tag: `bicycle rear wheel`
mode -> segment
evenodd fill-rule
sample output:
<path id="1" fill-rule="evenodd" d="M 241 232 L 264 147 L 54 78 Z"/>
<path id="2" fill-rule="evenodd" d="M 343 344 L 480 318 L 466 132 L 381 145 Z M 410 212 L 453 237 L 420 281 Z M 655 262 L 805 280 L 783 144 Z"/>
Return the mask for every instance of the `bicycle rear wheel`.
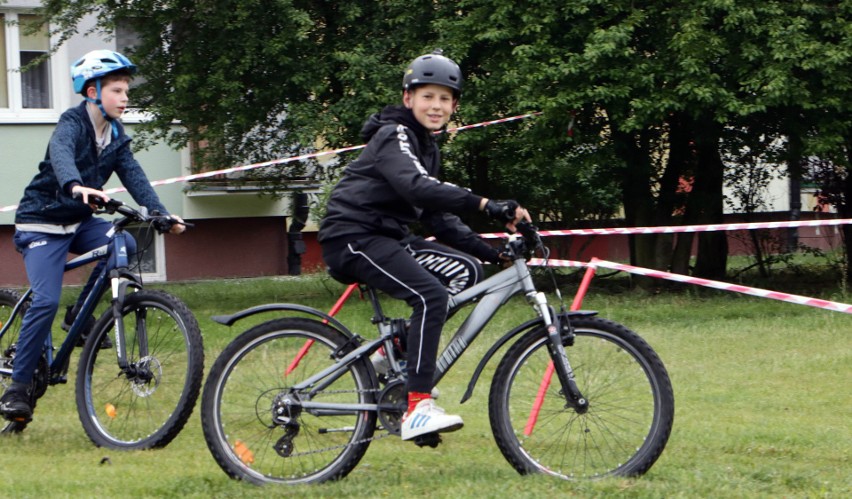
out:
<path id="1" fill-rule="evenodd" d="M 489 411 L 492 429 L 499 448 L 515 469 L 521 473 L 545 473 L 567 480 L 597 478 L 610 475 L 631 476 L 644 474 L 663 452 L 673 425 L 674 407 L 672 387 L 662 361 L 643 339 L 623 326 L 601 318 L 588 317 L 571 320 L 575 335 L 572 344 L 566 343 L 565 348 L 579 388 L 588 401 L 588 411 L 581 415 L 567 405 L 555 371 L 549 385 L 543 380 L 551 362 L 546 335 L 541 328 L 528 333 L 513 345 L 499 364 L 490 390 Z"/>
<path id="2" fill-rule="evenodd" d="M 193 313 L 177 298 L 161 291 L 143 290 L 127 295 L 122 311 L 129 368 L 122 370 L 118 368 L 115 348 L 101 349 L 101 341 L 115 329 L 111 311 L 104 314 L 95 325 L 83 348 L 77 373 L 76 392 L 78 413 L 84 429 L 94 445 L 125 450 L 164 447 L 180 432 L 190 416 L 200 391 L 203 373 L 203 346 L 201 333 Z M 147 354 L 140 353 L 142 341 L 147 343 Z"/>
<path id="3" fill-rule="evenodd" d="M 357 404 L 375 403 L 375 377 L 363 358 L 324 379 L 329 384 L 314 392 L 296 392 L 289 390 L 293 385 L 332 366 L 334 353 L 341 354 L 353 348 L 341 333 L 317 321 L 301 318 L 284 318 L 263 323 L 239 335 L 222 352 L 210 370 L 202 397 L 202 427 L 207 444 L 216 462 L 232 478 L 245 480 L 258 485 L 268 483 L 291 484 L 313 483 L 342 478 L 354 468 L 366 452 L 375 429 L 377 415 L 375 411 L 302 409 L 298 401 Z"/>

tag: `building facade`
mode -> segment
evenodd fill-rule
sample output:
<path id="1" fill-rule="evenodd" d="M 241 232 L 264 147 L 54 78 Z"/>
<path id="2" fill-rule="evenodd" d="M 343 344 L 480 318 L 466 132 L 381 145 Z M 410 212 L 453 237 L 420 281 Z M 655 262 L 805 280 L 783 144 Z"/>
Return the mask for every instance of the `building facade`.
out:
<path id="1" fill-rule="evenodd" d="M 90 50 L 109 48 L 124 53 L 134 34 L 120 30 L 108 40 L 78 34 L 61 46 L 47 61 L 28 71 L 20 72 L 20 67 L 47 53 L 52 42 L 45 31 L 29 35 L 19 24 L 39 21 L 33 13 L 39 2 L 31 0 L 10 0 L 0 5 L 0 179 L 0 282 L 0 286 L 18 286 L 27 284 L 22 260 L 13 247 L 14 209 L 45 154 L 49 139 L 62 112 L 80 102 L 82 97 L 73 93 L 70 76 L 70 64 Z M 142 261 L 143 277 L 157 281 L 287 274 L 293 268 L 288 265 L 288 223 L 294 206 L 289 197 L 276 199 L 241 190 L 188 190 L 182 182 L 156 187 L 159 196 L 170 211 L 194 223 L 194 227 L 181 236 L 158 236 L 139 232 L 137 236 L 147 248 Z M 164 144 L 157 144 L 135 154 L 151 181 L 184 176 L 190 173 L 190 156 L 186 150 L 176 151 Z M 320 258 L 309 224 L 305 240 L 307 251 L 302 257 L 303 267 L 308 268 L 319 266 Z M 142 113 L 129 110 L 122 119 L 130 135 L 143 117 Z M 88 268 L 70 273 L 66 282 L 74 283 L 84 279 Z M 79 27 L 78 33 L 86 33 L 95 23 L 93 16 Z M 105 188 L 121 187 L 119 180 L 113 177 Z M 132 204 L 132 199 L 124 192 L 114 196 Z"/>

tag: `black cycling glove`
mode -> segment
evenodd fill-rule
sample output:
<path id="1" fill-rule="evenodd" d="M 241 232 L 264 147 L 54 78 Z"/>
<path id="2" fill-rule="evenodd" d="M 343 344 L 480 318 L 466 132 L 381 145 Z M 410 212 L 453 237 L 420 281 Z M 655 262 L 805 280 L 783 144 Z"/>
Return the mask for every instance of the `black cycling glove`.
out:
<path id="1" fill-rule="evenodd" d="M 516 216 L 516 210 L 521 205 L 513 200 L 493 200 L 489 199 L 485 206 L 485 212 L 492 218 L 504 223 L 514 221 Z"/>

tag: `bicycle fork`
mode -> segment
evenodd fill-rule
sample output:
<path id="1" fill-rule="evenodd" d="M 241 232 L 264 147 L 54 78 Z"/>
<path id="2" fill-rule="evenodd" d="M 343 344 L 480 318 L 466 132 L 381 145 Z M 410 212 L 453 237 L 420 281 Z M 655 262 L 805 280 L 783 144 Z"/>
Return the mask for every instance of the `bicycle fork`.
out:
<path id="1" fill-rule="evenodd" d="M 129 287 L 139 288 L 139 284 L 134 280 L 127 277 L 117 270 L 113 270 L 110 275 L 112 296 L 111 308 L 115 338 L 116 352 L 119 368 L 125 372 L 131 367 L 127 362 L 126 337 L 122 309 Z M 145 327 L 146 315 L 144 309 L 134 311 L 136 321 L 135 325 L 140 359 L 146 358 L 149 354 L 148 349 L 147 328 Z"/>
<path id="2" fill-rule="evenodd" d="M 529 298 L 544 320 L 548 342 L 548 349 L 551 359 L 551 363 L 546 372 L 536 399 L 536 406 L 540 407 L 552 374 L 555 370 L 561 386 L 561 393 L 566 399 L 566 407 L 571 407 L 579 414 L 585 413 L 588 409 L 588 402 L 577 386 L 573 370 L 570 365 L 563 343 L 563 328 L 567 331 L 570 326 L 567 321 L 563 324 L 559 317 L 547 303 L 544 293 L 536 292 Z M 530 423 L 534 424 L 534 419 L 532 414 Z"/>

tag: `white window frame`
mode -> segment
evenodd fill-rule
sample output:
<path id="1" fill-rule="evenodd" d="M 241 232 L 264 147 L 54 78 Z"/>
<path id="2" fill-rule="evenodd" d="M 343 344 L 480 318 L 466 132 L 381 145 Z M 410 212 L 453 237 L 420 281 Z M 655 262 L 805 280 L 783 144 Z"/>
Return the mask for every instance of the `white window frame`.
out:
<path id="1" fill-rule="evenodd" d="M 135 230 L 133 234 L 137 244 L 137 251 L 145 249 L 147 253 L 153 252 L 155 267 L 154 272 L 145 272 L 140 274 L 143 282 L 167 282 L 166 270 L 165 239 L 163 235 L 158 233 L 149 227 L 143 226 L 131 226 L 131 228 L 140 229 L 138 234 Z M 149 230 L 153 236 L 153 240 L 150 247 L 142 248 L 146 242 L 143 237 L 135 237 L 139 235 L 145 235 Z M 135 259 L 131 259 L 131 264 L 135 264 Z"/>
<path id="2" fill-rule="evenodd" d="M 16 23 L 20 14 L 32 14 L 31 10 L 23 9 L 5 8 L 0 3 L 0 14 L 4 14 L 6 38 L 5 36 L 6 53 L 0 55 L 6 59 L 7 67 L 7 98 L 9 107 L 0 108 L 0 124 L 17 123 L 56 123 L 63 110 L 69 107 L 67 87 L 70 83 L 70 75 L 66 78 L 61 78 L 68 73 L 67 50 L 63 45 L 49 58 L 51 108 L 29 109 L 23 108 L 23 95 L 20 68 L 20 27 Z M 56 46 L 57 40 L 53 36 L 49 42 L 50 47 Z"/>

